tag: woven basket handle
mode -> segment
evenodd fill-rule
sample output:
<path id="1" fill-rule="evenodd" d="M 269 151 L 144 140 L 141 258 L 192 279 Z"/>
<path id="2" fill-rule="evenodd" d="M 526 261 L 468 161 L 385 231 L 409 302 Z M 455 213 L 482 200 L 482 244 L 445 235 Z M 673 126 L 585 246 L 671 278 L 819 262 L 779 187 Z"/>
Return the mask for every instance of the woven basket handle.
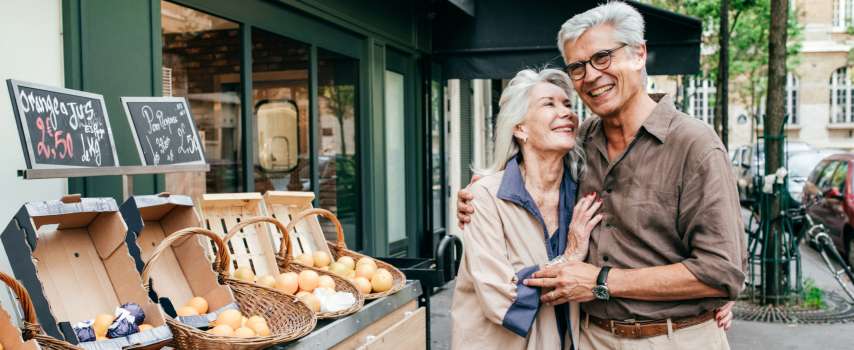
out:
<path id="1" fill-rule="evenodd" d="M 213 241 L 217 249 L 214 265 L 215 270 L 221 277 L 225 277 L 230 267 L 230 257 L 224 242 L 216 233 L 206 229 L 198 227 L 190 227 L 174 232 L 158 244 L 149 260 L 145 263 L 142 274 L 143 285 L 147 291 L 149 288 L 149 284 L 151 268 L 153 263 L 158 257 L 176 241 L 184 237 L 192 235 L 201 235 L 206 237 Z"/>
<path id="2" fill-rule="evenodd" d="M 279 255 L 284 261 L 284 266 L 287 266 L 291 262 L 292 258 L 289 253 L 291 243 L 289 238 L 290 226 L 286 227 L 282 222 L 275 218 L 262 216 L 257 216 L 242 221 L 237 225 L 229 229 L 224 241 L 228 242 L 235 235 L 242 229 L 248 226 L 259 223 L 272 223 L 281 231 L 282 235 L 282 242 L 281 240 Z"/>
<path id="3" fill-rule="evenodd" d="M 38 327 L 38 319 L 36 319 L 36 309 L 33 305 L 33 301 L 30 297 L 30 295 L 21 283 L 13 277 L 1 272 L 0 273 L 0 278 L 12 291 L 21 303 L 21 308 L 24 313 L 24 322 L 29 323 L 29 325 L 25 325 L 25 327 L 31 325 L 35 327 Z M 34 328 L 36 329 L 26 329 L 30 331 L 34 330 L 37 332 L 41 330 L 41 328 Z"/>
<path id="4" fill-rule="evenodd" d="M 321 208 L 310 208 L 296 214 L 290 222 L 288 226 L 288 230 L 292 230 L 296 223 L 309 216 L 316 215 L 322 216 L 331 221 L 336 225 L 337 235 L 337 240 L 335 248 L 336 253 L 346 249 L 346 245 L 344 237 L 343 228 L 339 220 L 331 211 Z"/>

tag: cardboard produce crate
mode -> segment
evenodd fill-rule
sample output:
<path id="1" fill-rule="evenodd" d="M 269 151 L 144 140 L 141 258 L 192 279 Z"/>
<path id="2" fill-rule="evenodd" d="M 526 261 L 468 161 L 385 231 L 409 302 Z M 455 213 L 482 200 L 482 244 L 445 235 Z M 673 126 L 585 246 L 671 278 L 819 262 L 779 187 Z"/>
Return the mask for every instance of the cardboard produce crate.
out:
<path id="1" fill-rule="evenodd" d="M 21 208 L 2 234 L 2 242 L 8 255 L 14 275 L 28 291 L 36 308 L 38 321 L 49 335 L 75 344 L 79 342 L 72 328 L 75 323 L 92 319 L 98 314 L 113 314 L 116 307 L 129 302 L 138 303 L 146 314 L 145 323 L 153 325 L 154 329 L 122 338 L 83 343 L 105 349 L 116 348 L 137 344 L 156 346 L 172 337 L 160 308 L 149 299 L 125 241 L 127 229 L 113 198 L 85 198 L 75 195 L 64 197 L 60 200 L 28 203 Z"/>
<path id="2" fill-rule="evenodd" d="M 158 261 L 152 265 L 151 277 L 152 297 L 159 302 L 170 316 L 175 317 L 175 311 L 196 296 L 202 297 L 209 303 L 209 313 L 235 303 L 235 298 L 228 287 L 219 283 L 208 259 L 206 249 L 208 242 L 204 242 L 200 236 L 193 236 L 177 242 L 163 252 Z M 156 246 L 168 236 L 176 231 L 190 227 L 201 227 L 202 223 L 194 208 L 192 199 L 186 196 L 164 193 L 159 195 L 135 196 L 130 198 L 122 204 L 121 211 L 128 227 L 127 242 L 135 259 L 138 270 L 141 274 L 145 262 L 149 260 Z"/>

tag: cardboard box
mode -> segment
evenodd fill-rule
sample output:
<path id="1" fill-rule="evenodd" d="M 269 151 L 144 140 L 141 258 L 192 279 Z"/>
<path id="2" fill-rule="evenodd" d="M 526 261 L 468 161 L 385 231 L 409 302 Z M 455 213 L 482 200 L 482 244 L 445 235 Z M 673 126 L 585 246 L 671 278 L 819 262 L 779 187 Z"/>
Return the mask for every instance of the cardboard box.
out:
<path id="1" fill-rule="evenodd" d="M 192 297 L 199 296 L 207 299 L 210 313 L 225 307 L 234 307 L 235 299 L 229 287 L 219 284 L 218 277 L 206 255 L 207 239 L 199 236 L 190 236 L 174 243 L 170 249 L 166 249 L 153 264 L 150 273 L 153 299 L 159 302 L 170 316 L 175 317 L 175 309 L 185 305 Z M 190 197 L 165 193 L 160 195 L 134 196 L 121 205 L 121 212 L 127 224 L 127 244 L 131 249 L 131 255 L 135 257 L 137 269 L 141 273 L 145 262 L 149 261 L 154 250 L 167 236 L 179 230 L 190 227 L 201 227 L 201 221 L 194 209 L 193 202 Z"/>
<path id="2" fill-rule="evenodd" d="M 27 341 L 23 341 L 21 330 L 16 326 L 8 313 L 0 307 L 0 344 L 2 344 L 3 348 L 7 350 L 37 350 L 41 348 L 34 339 Z"/>
<path id="3" fill-rule="evenodd" d="M 30 203 L 25 204 L 14 217 L 0 238 L 9 257 L 14 275 L 28 291 L 36 308 L 38 321 L 49 336 L 79 344 L 71 325 L 94 318 L 98 314 L 111 314 L 123 303 L 132 302 L 140 305 L 146 315 L 145 322 L 155 327 L 152 331 L 141 332 L 124 338 L 85 343 L 100 348 L 114 348 L 135 344 L 149 344 L 167 340 L 171 337 L 159 306 L 150 300 L 125 242 L 127 228 L 112 198 L 81 198 L 76 195 L 65 197 L 61 200 Z"/>

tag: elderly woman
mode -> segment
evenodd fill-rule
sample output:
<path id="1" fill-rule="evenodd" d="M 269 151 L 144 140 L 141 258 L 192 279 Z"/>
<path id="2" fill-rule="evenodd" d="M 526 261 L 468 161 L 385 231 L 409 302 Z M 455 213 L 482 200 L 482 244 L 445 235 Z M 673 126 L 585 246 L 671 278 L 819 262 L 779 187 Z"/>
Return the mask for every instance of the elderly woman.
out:
<path id="1" fill-rule="evenodd" d="M 602 218 L 594 214 L 601 204 L 592 196 L 581 197 L 576 204 L 577 179 L 583 167 L 583 156 L 575 135 L 579 120 L 570 107 L 572 86 L 568 76 L 560 70 L 546 69 L 541 71 L 523 70 L 516 75 L 502 93 L 496 131 L 495 162 L 487 168 L 475 171 L 484 177 L 470 186 L 476 213 L 463 232 L 464 252 L 454 294 L 452 307 L 453 331 L 453 349 L 572 349 L 579 336 L 579 317 L 578 304 L 540 305 L 541 290 L 521 284 L 523 280 L 553 260 L 560 259 L 585 260 L 590 231 Z"/>

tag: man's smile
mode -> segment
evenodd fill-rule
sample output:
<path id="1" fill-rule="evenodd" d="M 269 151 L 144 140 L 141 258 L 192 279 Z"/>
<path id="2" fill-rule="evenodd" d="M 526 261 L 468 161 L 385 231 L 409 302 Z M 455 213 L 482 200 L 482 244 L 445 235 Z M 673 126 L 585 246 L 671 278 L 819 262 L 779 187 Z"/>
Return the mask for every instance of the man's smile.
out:
<path id="1" fill-rule="evenodd" d="M 588 96 L 593 97 L 598 97 L 613 89 L 615 85 L 616 84 L 610 84 L 595 88 L 587 91 Z"/>

